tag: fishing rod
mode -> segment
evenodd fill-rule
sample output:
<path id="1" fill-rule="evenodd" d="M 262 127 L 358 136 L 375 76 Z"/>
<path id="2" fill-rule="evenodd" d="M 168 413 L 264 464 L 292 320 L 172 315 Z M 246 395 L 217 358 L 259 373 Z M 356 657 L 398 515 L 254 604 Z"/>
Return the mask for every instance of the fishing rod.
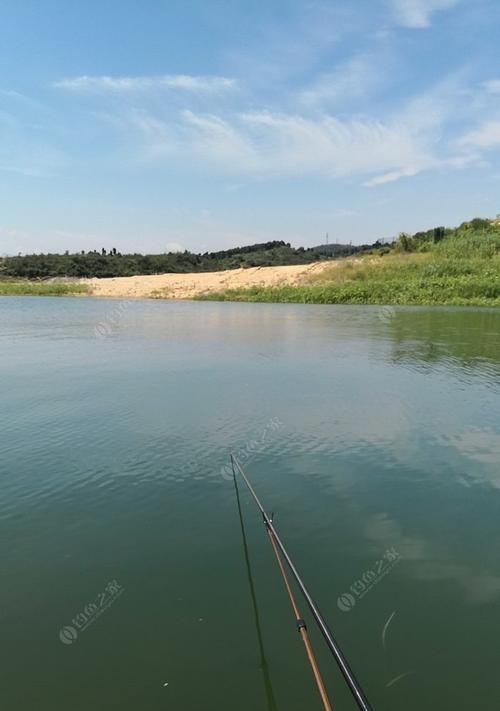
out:
<path id="1" fill-rule="evenodd" d="M 296 622 L 313 674 L 322 703 L 325 711 L 332 711 L 332 709 L 324 683 L 310 642 L 306 625 L 301 615 L 291 587 L 278 549 L 272 531 L 266 525 L 266 530 L 268 534 L 289 598 L 294 614 Z M 244 531 L 240 502 L 239 491 L 234 464 L 232 462 L 233 476 L 242 531 Z M 246 547 L 245 534 L 243 533 L 245 544 L 245 554 L 248 564 L 248 553 Z M 253 582 L 250 576 L 252 599 L 254 600 Z"/>
<path id="2" fill-rule="evenodd" d="M 326 622 L 300 576 L 276 530 L 272 520 L 266 512 L 251 484 L 235 456 L 231 453 L 231 461 L 234 475 L 236 467 L 250 492 L 262 515 L 265 526 L 274 549 L 277 545 L 306 601 L 311 612 L 347 684 L 358 706 L 361 711 L 373 711 L 361 687 Z M 283 565 L 277 549 L 275 549 L 279 562 Z"/>
<path id="3" fill-rule="evenodd" d="M 289 582 L 286 573 L 273 533 L 270 528 L 266 526 L 267 532 L 280 569 L 295 617 L 296 623 L 304 645 L 322 703 L 325 711 L 332 711 L 332 707 L 312 648 L 309 638 L 306 624 L 300 613 Z"/>

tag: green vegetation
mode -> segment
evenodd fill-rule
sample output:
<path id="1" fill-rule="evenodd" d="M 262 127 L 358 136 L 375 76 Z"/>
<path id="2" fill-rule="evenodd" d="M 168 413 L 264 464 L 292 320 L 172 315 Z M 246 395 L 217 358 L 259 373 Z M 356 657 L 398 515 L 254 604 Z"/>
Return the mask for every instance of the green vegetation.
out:
<path id="1" fill-rule="evenodd" d="M 377 244 L 357 257 L 337 261 L 308 283 L 300 285 L 232 290 L 217 294 L 207 294 L 199 298 L 214 300 L 353 304 L 415 304 L 500 305 L 500 225 L 491 221 L 476 219 L 454 230 L 439 228 L 411 236 L 403 234 L 391 245 Z"/>
<path id="2" fill-rule="evenodd" d="M 210 253 L 196 254 L 188 252 L 160 254 L 161 255 L 120 254 L 116 249 L 69 254 L 39 254 L 0 258 L 0 275 L 19 278 L 38 279 L 64 277 L 88 278 L 95 277 L 111 277 L 158 274 L 170 272 L 181 273 L 218 271 L 244 267 L 271 266 L 299 264 L 307 264 L 319 260 L 330 259 L 355 253 L 361 248 L 337 244 L 306 248 L 294 248 L 281 240 Z"/>
<path id="3" fill-rule="evenodd" d="M 500 222 L 477 218 L 454 229 L 439 227 L 412 235 L 402 233 L 391 245 L 378 241 L 371 246 L 327 245 L 311 248 L 293 248 L 285 242 L 270 242 L 205 254 L 173 253 L 158 255 L 121 255 L 116 250 L 62 255 L 31 255 L 0 258 L 0 294 L 35 294 L 58 295 L 85 293 L 88 289 L 80 284 L 42 281 L 47 278 L 76 277 L 103 277 L 172 272 L 203 272 L 245 267 L 306 264 L 319 260 L 332 259 L 331 265 L 305 283 L 296 286 L 258 287 L 207 294 L 197 298 L 219 300 L 315 303 L 500 305 Z M 165 298 L 165 292 L 156 292 L 155 298 Z"/>
<path id="4" fill-rule="evenodd" d="M 88 288 L 84 285 L 76 283 L 46 282 L 22 280 L 22 281 L 0 280 L 0 296 L 9 295 L 56 296 L 62 296 L 82 294 L 88 293 Z"/>
<path id="5" fill-rule="evenodd" d="M 435 228 L 426 232 L 419 232 L 412 236 L 402 233 L 391 247 L 391 251 L 398 253 L 432 252 L 439 257 L 452 257 L 461 259 L 468 258 L 485 258 L 492 257 L 500 253 L 500 222 L 477 218 L 469 222 L 464 223 L 457 228 L 453 229 L 441 227 Z"/>

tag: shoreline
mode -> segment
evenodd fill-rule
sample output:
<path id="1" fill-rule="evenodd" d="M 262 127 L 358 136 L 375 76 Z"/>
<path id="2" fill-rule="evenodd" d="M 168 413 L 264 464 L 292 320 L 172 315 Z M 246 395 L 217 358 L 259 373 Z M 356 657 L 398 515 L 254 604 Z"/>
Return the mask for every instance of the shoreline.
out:
<path id="1" fill-rule="evenodd" d="M 500 255 L 484 256 L 451 256 L 434 251 L 402 254 L 368 255 L 298 265 L 254 267 L 208 272 L 167 273 L 161 274 L 103 278 L 0 281 L 0 295 L 69 296 L 123 300 L 147 299 L 166 300 L 208 300 L 244 302 L 334 304 L 475 306 L 500 307 Z"/>
<path id="2" fill-rule="evenodd" d="M 170 273 L 154 275 L 141 275 L 125 277 L 95 278 L 79 280 L 78 284 L 87 287 L 88 295 L 92 297 L 138 299 L 145 298 L 179 300 L 192 300 L 206 297 L 233 289 L 276 288 L 298 286 L 307 282 L 312 277 L 320 275 L 327 268 L 331 268 L 335 263 L 331 261 L 300 265 L 255 267 L 209 272 Z"/>

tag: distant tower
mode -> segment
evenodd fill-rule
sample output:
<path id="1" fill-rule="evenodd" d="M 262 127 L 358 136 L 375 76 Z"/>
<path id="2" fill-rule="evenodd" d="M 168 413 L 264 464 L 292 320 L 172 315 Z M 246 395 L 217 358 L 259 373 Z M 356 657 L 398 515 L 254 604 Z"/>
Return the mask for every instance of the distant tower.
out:
<path id="1" fill-rule="evenodd" d="M 326 236 L 326 245 L 328 245 L 329 241 L 329 236 L 327 231 Z"/>

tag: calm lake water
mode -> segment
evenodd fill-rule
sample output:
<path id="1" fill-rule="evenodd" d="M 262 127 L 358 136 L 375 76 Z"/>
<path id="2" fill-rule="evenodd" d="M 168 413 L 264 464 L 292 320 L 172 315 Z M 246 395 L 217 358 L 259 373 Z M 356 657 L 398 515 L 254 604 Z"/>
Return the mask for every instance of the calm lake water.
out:
<path id="1" fill-rule="evenodd" d="M 240 488 L 250 567 L 246 566 L 234 486 L 226 470 L 230 451 L 236 452 L 267 507 L 275 512 L 275 523 L 376 710 L 475 709 L 497 711 L 500 706 L 499 656 L 500 594 L 500 311 L 486 310 L 196 303 L 5 297 L 0 300 L 1 417 L 0 452 L 1 639 L 2 673 L 0 708 L 11 711 L 180 710 L 298 710 L 320 708 L 289 605 L 260 517 L 247 492 Z M 337 711 L 355 709 L 336 668 L 311 622 L 309 629 Z"/>

